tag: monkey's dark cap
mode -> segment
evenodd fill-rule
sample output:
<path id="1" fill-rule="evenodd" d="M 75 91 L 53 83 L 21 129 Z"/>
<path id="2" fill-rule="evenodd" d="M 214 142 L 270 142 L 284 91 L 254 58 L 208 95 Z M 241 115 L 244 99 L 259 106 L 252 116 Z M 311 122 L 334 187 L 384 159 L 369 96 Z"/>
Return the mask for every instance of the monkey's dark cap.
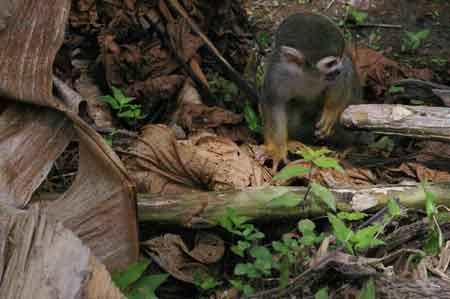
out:
<path id="1" fill-rule="evenodd" d="M 292 47 L 301 51 L 305 56 L 309 62 L 314 64 L 324 57 L 329 56 L 334 56 L 339 57 L 343 54 L 345 46 L 345 41 L 341 32 L 337 26 L 327 17 L 319 14 L 304 12 L 288 16 L 280 25 L 277 31 L 275 43 L 277 47 L 284 46 Z"/>

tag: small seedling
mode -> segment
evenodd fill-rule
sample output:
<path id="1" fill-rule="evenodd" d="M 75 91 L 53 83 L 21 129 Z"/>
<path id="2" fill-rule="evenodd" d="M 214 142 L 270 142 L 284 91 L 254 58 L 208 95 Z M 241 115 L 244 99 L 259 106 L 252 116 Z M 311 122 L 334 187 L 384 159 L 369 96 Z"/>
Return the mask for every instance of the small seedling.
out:
<path id="1" fill-rule="evenodd" d="M 155 292 L 156 289 L 167 280 L 169 274 L 160 274 L 144 276 L 144 273 L 148 267 L 151 261 L 144 259 L 134 264 L 133 264 L 126 269 L 122 271 L 117 271 L 112 274 L 112 279 L 115 285 L 125 294 L 127 298 L 132 299 L 144 298 L 153 299 L 157 299 Z"/>
<path id="2" fill-rule="evenodd" d="M 260 122 L 256 113 L 251 106 L 249 102 L 246 102 L 245 106 L 244 107 L 244 117 L 249 128 L 249 129 L 255 133 L 260 134 L 262 130 L 261 131 L 261 126 Z"/>
<path id="3" fill-rule="evenodd" d="M 195 286 L 202 292 L 208 291 L 213 289 L 220 285 L 220 281 L 216 280 L 215 278 L 208 275 L 202 275 L 198 272 L 194 272 L 193 277 Z"/>
<path id="4" fill-rule="evenodd" d="M 406 36 L 403 40 L 403 42 L 401 48 L 403 52 L 413 52 L 420 47 L 423 40 L 428 37 L 429 33 L 430 33 L 430 29 L 426 29 L 416 32 L 406 32 Z"/>
<path id="5" fill-rule="evenodd" d="M 136 99 L 133 97 L 126 97 L 121 90 L 113 86 L 112 87 L 112 96 L 108 95 L 99 97 L 99 99 L 109 104 L 111 108 L 117 112 L 117 116 L 121 119 L 125 121 L 129 125 L 135 125 L 138 120 L 142 119 L 141 110 L 141 104 L 131 104 Z"/>
<path id="6" fill-rule="evenodd" d="M 317 299 L 329 299 L 328 288 L 323 288 L 321 289 L 317 292 L 315 293 L 314 298 Z"/>
<path id="7" fill-rule="evenodd" d="M 236 85 L 232 82 L 220 76 L 219 74 L 215 73 L 209 73 L 211 74 L 207 74 L 207 79 L 210 86 L 210 88 L 213 94 L 225 102 L 230 102 L 238 95 L 238 91 L 239 91 Z"/>
<path id="8" fill-rule="evenodd" d="M 405 87 L 397 86 L 394 85 L 390 87 L 388 91 L 389 94 L 395 94 L 404 93 L 405 89 L 403 88 Z"/>
<path id="9" fill-rule="evenodd" d="M 269 32 L 265 31 L 258 33 L 258 39 L 257 37 L 258 42 L 262 47 L 267 48 L 269 46 L 270 42 L 270 37 Z"/>
<path id="10" fill-rule="evenodd" d="M 376 298 L 375 285 L 373 278 L 370 278 L 365 282 L 363 287 L 358 296 L 358 299 L 374 299 Z"/>
<path id="11" fill-rule="evenodd" d="M 365 20 L 367 19 L 368 15 L 367 13 L 360 11 L 351 6 L 348 6 L 347 15 L 347 19 L 353 22 L 358 25 L 364 23 Z"/>

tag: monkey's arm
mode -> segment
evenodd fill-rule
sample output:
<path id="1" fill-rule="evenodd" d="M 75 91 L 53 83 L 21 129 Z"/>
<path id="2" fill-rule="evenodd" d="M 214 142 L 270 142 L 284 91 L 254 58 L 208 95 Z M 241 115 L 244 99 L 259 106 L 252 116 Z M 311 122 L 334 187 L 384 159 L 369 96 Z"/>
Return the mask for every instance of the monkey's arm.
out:
<path id="1" fill-rule="evenodd" d="M 324 106 L 319 120 L 316 124 L 316 129 L 315 134 L 318 139 L 323 139 L 331 135 L 335 126 L 336 122 L 338 122 L 340 116 L 347 106 L 352 103 L 357 103 L 361 101 L 362 96 L 362 92 L 358 77 L 355 70 L 352 62 L 349 57 L 345 57 L 344 62 L 344 71 L 339 76 L 336 83 L 326 91 L 324 97 L 325 97 Z"/>

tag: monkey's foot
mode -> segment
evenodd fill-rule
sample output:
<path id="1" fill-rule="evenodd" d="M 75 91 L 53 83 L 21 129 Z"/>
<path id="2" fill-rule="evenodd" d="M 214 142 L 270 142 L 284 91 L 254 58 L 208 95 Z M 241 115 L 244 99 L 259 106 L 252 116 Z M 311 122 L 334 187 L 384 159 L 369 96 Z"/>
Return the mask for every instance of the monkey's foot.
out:
<path id="1" fill-rule="evenodd" d="M 284 150 L 275 146 L 270 144 L 265 144 L 267 145 L 264 145 L 265 152 L 267 153 L 267 156 L 271 158 L 272 162 L 272 165 L 271 172 L 273 176 L 277 171 L 280 163 L 282 160 L 285 164 L 289 163 L 289 161 L 287 157 L 287 151 L 285 148 Z"/>

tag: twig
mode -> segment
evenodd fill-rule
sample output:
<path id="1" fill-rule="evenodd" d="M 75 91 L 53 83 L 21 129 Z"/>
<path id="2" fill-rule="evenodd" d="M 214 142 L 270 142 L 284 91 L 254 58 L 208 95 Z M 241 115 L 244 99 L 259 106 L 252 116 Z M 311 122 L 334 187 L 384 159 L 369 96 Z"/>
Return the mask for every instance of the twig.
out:
<path id="1" fill-rule="evenodd" d="M 229 79 L 235 82 L 238 87 L 242 89 L 249 97 L 253 103 L 257 103 L 259 101 L 259 97 L 257 91 L 251 87 L 249 83 L 242 79 L 240 75 L 228 62 L 221 54 L 219 51 L 198 26 L 190 17 L 188 14 L 178 1 L 179 0 L 166 0 L 186 21 L 191 28 L 203 41 L 209 50 L 218 58 L 218 62 L 224 67 L 224 70 Z"/>
<path id="2" fill-rule="evenodd" d="M 330 9 L 333 4 L 334 4 L 336 0 L 331 0 L 325 9 L 326 10 Z"/>
<path id="3" fill-rule="evenodd" d="M 379 23 L 381 24 L 369 23 L 362 23 L 360 24 L 356 24 L 352 26 L 357 27 L 376 27 L 380 28 L 397 29 L 401 29 L 404 27 L 401 25 L 389 24 L 385 24 Z"/>
<path id="4" fill-rule="evenodd" d="M 421 85 L 427 87 L 435 89 L 450 89 L 450 86 L 439 84 L 428 81 L 416 79 L 406 78 L 408 79 L 404 79 L 393 82 L 391 85 L 395 85 L 414 84 Z"/>

